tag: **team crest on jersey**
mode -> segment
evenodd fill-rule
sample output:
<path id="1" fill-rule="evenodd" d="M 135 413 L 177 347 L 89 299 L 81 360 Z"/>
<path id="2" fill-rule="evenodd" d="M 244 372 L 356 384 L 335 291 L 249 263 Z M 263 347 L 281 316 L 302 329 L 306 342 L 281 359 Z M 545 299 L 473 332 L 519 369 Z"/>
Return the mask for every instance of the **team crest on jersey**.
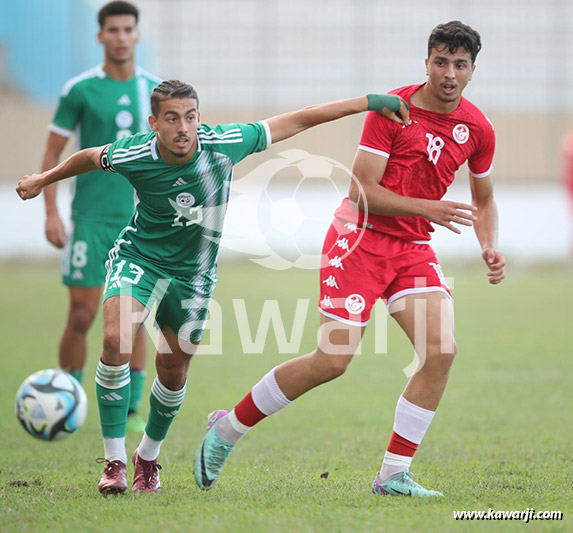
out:
<path id="1" fill-rule="evenodd" d="M 185 193 L 180 193 L 176 198 L 176 202 L 180 207 L 184 207 L 184 208 L 192 206 L 194 204 L 195 200 L 194 196 L 190 193 L 184 192 Z"/>
<path id="2" fill-rule="evenodd" d="M 130 128 L 134 121 L 133 116 L 130 112 L 126 110 L 121 110 L 123 111 L 118 112 L 115 118 L 115 120 L 117 127 L 122 129 L 126 129 Z"/>
<path id="3" fill-rule="evenodd" d="M 465 144 L 468 140 L 470 136 L 470 132 L 468 127 L 464 124 L 459 124 L 454 127 L 452 132 L 454 140 L 459 144 Z"/>
<path id="4" fill-rule="evenodd" d="M 366 305 L 364 297 L 361 295 L 356 293 L 347 297 L 345 301 L 345 307 L 347 311 L 351 314 L 359 314 L 363 312 Z"/>

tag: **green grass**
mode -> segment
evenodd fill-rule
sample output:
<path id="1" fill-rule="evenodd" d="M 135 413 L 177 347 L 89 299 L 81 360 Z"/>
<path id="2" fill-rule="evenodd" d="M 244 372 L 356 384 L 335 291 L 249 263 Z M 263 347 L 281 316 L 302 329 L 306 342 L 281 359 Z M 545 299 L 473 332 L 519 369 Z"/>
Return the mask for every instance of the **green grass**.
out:
<path id="1" fill-rule="evenodd" d="M 64 442 L 41 443 L 24 434 L 13 412 L 14 394 L 20 382 L 34 370 L 56 366 L 56 345 L 66 312 L 66 291 L 59 285 L 56 265 L 1 265 L 2 286 L 0 421 L 0 531 L 78 530 L 146 531 L 159 530 L 188 531 L 453 531 L 496 530 L 571 531 L 573 505 L 571 443 L 571 343 L 573 287 L 571 272 L 554 267 L 514 273 L 499 287 L 489 287 L 482 271 L 453 265 L 445 270 L 454 275 L 459 352 L 444 399 L 433 424 L 414 461 L 413 470 L 424 485 L 447 494 L 441 501 L 373 497 L 369 487 L 381 460 L 391 431 L 395 402 L 407 379 L 402 371 L 412 360 L 412 348 L 393 322 L 389 323 L 388 354 L 374 354 L 373 330 L 367 333 L 362 351 L 343 378 L 309 393 L 253 430 L 234 451 L 218 485 L 206 494 L 196 488 L 192 473 L 193 456 L 203 434 L 207 413 L 218 407 L 231 408 L 267 370 L 293 355 L 279 354 L 272 335 L 263 354 L 243 354 L 231 300 L 245 298 L 253 332 L 265 299 L 278 299 L 289 329 L 297 298 L 311 298 L 302 351 L 313 349 L 316 325 L 317 273 L 305 271 L 273 272 L 250 264 L 222 264 L 216 298 L 224 310 L 224 355 L 199 355 L 191 366 L 187 399 L 161 451 L 163 494 L 102 498 L 95 488 L 102 468 L 93 460 L 103 454 L 92 382 L 101 340 L 101 319 L 90 332 L 90 363 L 84 379 L 91 409 L 82 432 Z M 491 507 L 497 510 L 560 510 L 566 515 L 563 522 L 455 522 L 452 510 L 486 510 Z M 137 437 L 128 436 L 129 451 L 138 444 Z M 147 390 L 155 372 L 150 360 Z"/>

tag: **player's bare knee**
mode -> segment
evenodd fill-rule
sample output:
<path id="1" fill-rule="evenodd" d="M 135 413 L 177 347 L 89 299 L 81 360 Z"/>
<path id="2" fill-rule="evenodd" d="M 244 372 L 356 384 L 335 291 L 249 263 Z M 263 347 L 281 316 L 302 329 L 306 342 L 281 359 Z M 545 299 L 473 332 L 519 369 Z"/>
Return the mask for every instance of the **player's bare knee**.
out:
<path id="1" fill-rule="evenodd" d="M 156 369 L 161 383 L 170 390 L 179 390 L 184 386 L 187 376 L 189 361 L 175 360 L 175 358 L 170 359 L 165 355 L 156 359 Z"/>
<path id="2" fill-rule="evenodd" d="M 435 372 L 448 373 L 457 352 L 457 345 L 454 338 L 449 338 L 447 339 L 440 339 L 435 342 L 428 343 L 426 355 L 426 365 Z"/>
<path id="3" fill-rule="evenodd" d="M 108 364 L 112 364 L 118 358 L 120 350 L 120 342 L 119 329 L 111 329 L 113 330 L 106 329 L 103 340 L 103 352 L 102 359 Z"/>
<path id="4" fill-rule="evenodd" d="M 106 327 L 104 332 L 102 360 L 105 364 L 116 365 L 123 364 L 129 361 L 130 359 L 133 346 L 133 342 L 130 342 L 129 335 L 118 327 L 111 326 L 113 327 Z"/>
<path id="5" fill-rule="evenodd" d="M 91 326 L 97 313 L 97 307 L 94 308 L 90 306 L 76 305 L 71 306 L 68 316 L 67 327 L 77 333 L 85 334 Z"/>
<path id="6" fill-rule="evenodd" d="M 330 355 L 329 358 L 329 363 L 326 368 L 326 375 L 329 380 L 335 379 L 342 376 L 346 372 L 349 362 L 347 359 L 342 356 L 338 355 Z"/>
<path id="7" fill-rule="evenodd" d="M 313 355 L 313 366 L 318 380 L 322 383 L 328 382 L 341 376 L 344 374 L 352 358 L 352 354 L 330 354 L 322 352 L 319 348 Z"/>

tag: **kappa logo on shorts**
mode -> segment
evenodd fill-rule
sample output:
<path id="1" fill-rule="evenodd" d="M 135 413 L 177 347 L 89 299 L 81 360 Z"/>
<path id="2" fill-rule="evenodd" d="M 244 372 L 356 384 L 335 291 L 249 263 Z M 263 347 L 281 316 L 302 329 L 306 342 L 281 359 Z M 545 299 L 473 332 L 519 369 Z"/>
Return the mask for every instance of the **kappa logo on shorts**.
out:
<path id="1" fill-rule="evenodd" d="M 459 144 L 465 144 L 469 139 L 470 135 L 470 131 L 468 127 L 464 124 L 457 124 L 453 129 L 452 134 L 455 141 Z"/>
<path id="2" fill-rule="evenodd" d="M 334 275 L 331 275 L 326 279 L 321 282 L 329 287 L 334 287 L 337 289 L 339 289 L 339 287 L 337 283 L 337 281 Z"/>
<path id="3" fill-rule="evenodd" d="M 335 267 L 333 268 L 338 268 L 342 270 L 344 270 L 344 268 L 342 262 L 342 258 L 338 256 L 335 256 L 335 257 L 329 260 L 329 265 Z"/>
<path id="4" fill-rule="evenodd" d="M 365 298 L 361 295 L 356 293 L 347 297 L 345 301 L 345 307 L 347 311 L 351 314 L 359 314 L 363 312 L 366 306 Z"/>
<path id="5" fill-rule="evenodd" d="M 339 238 L 335 244 L 340 248 L 345 251 L 350 251 L 349 244 L 349 242 L 347 238 Z"/>
<path id="6" fill-rule="evenodd" d="M 357 224 L 351 223 L 352 222 L 348 222 L 343 226 L 346 228 L 351 232 L 353 233 L 357 233 Z"/>
<path id="7" fill-rule="evenodd" d="M 325 295 L 323 299 L 320 303 L 320 305 L 324 308 L 329 308 L 333 309 L 335 308 L 334 305 L 331 300 L 330 296 L 326 295 Z"/>

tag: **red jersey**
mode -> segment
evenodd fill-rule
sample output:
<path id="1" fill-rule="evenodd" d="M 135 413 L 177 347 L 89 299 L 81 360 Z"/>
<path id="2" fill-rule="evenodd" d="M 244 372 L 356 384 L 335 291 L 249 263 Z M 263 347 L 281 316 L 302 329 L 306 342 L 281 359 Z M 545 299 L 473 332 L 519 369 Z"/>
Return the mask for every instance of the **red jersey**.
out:
<path id="1" fill-rule="evenodd" d="M 562 167 L 563 175 L 563 182 L 568 192 L 569 197 L 571 201 L 571 205 L 573 208 L 573 130 L 570 130 L 564 138 L 562 147 L 563 159 L 563 163 Z"/>
<path id="2" fill-rule="evenodd" d="M 410 101 L 411 97 L 423 84 L 402 87 L 391 92 L 400 96 L 409 103 L 411 124 L 407 127 L 392 121 L 375 112 L 371 112 L 367 115 L 359 148 L 390 159 L 379 185 L 401 196 L 440 200 L 454 179 L 454 174 L 464 162 L 468 161 L 470 170 L 475 177 L 486 177 L 491 173 L 495 144 L 495 136 L 492 124 L 479 109 L 462 96 L 458 109 L 450 113 L 431 112 L 414 106 Z M 385 216 L 359 212 L 346 197 L 335 213 L 335 217 L 343 220 L 364 223 L 373 229 L 407 241 L 428 241 L 434 229 L 429 221 L 423 217 Z"/>

